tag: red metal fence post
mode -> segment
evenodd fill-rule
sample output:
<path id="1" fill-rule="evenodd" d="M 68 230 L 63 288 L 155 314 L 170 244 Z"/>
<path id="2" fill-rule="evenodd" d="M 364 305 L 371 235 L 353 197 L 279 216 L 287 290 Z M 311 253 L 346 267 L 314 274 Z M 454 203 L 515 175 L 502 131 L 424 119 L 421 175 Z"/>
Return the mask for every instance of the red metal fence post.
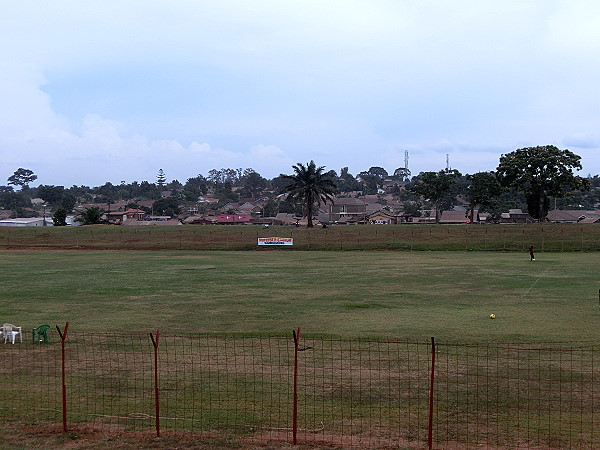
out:
<path id="1" fill-rule="evenodd" d="M 160 333 L 158 329 L 156 332 L 156 338 L 154 338 L 153 334 L 149 332 L 154 349 L 154 377 L 155 399 L 155 416 L 156 436 L 160 438 L 160 408 L 159 399 L 158 376 L 158 349 Z"/>
<path id="2" fill-rule="evenodd" d="M 69 322 L 66 322 L 64 332 L 60 330 L 59 326 L 55 325 L 61 339 L 62 361 L 62 410 L 63 430 L 66 434 L 67 430 L 67 407 L 66 384 L 65 361 L 65 342 L 67 335 L 69 324 Z"/>
<path id="3" fill-rule="evenodd" d="M 298 361 L 298 353 L 300 334 L 301 329 L 298 326 L 297 331 L 293 331 L 294 345 L 294 363 L 293 386 L 293 445 L 297 445 L 297 383 Z"/>
<path id="4" fill-rule="evenodd" d="M 435 362 L 436 346 L 435 341 L 433 336 L 431 339 L 432 346 L 431 351 L 432 358 L 431 359 L 430 392 L 429 397 L 429 413 L 428 436 L 428 448 L 431 450 L 433 443 L 433 424 L 434 402 L 434 390 L 435 368 Z"/>

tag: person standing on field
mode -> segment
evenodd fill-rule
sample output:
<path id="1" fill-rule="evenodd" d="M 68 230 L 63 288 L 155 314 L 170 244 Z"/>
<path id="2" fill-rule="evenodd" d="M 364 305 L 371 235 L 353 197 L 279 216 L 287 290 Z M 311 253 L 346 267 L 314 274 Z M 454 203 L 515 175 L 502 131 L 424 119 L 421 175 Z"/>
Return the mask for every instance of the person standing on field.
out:
<path id="1" fill-rule="evenodd" d="M 535 261 L 534 250 L 533 246 L 530 246 L 529 248 L 530 258 L 531 256 L 531 261 Z"/>

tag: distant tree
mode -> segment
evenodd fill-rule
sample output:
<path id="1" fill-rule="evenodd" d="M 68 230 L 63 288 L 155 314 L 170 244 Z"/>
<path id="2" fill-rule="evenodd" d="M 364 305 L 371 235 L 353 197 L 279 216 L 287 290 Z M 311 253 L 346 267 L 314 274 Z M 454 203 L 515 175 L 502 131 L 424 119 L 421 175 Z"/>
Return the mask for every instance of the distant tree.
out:
<path id="1" fill-rule="evenodd" d="M 436 172 L 424 172 L 419 175 L 416 184 L 411 188 L 413 192 L 423 197 L 431 202 L 435 208 L 436 212 L 436 223 L 439 223 L 442 211 L 450 209 L 455 201 L 457 178 L 461 176 L 460 172 L 455 169 L 447 169 Z"/>
<path id="2" fill-rule="evenodd" d="M 91 207 L 82 212 L 78 218 L 78 221 L 83 225 L 99 224 L 105 222 L 101 219 L 104 212 L 101 208 L 97 207 Z"/>
<path id="3" fill-rule="evenodd" d="M 380 182 L 381 183 L 382 179 L 378 176 L 368 172 L 360 172 L 359 176 L 362 181 L 363 195 L 373 195 L 377 193 Z"/>
<path id="4" fill-rule="evenodd" d="M 98 203 L 114 203 L 120 197 L 119 192 L 123 187 L 118 187 L 107 181 L 104 185 L 98 187 L 93 190 L 96 195 L 95 202 Z"/>
<path id="5" fill-rule="evenodd" d="M 337 187 L 339 192 L 346 192 L 357 191 L 362 189 L 361 185 L 352 174 L 349 173 L 348 167 L 343 167 L 340 172 L 340 176 L 336 180 Z"/>
<path id="6" fill-rule="evenodd" d="M 20 192 L 14 192 L 13 186 L 0 186 L 0 208 L 11 210 L 15 210 L 19 208 L 31 206 L 31 204 L 28 198 Z"/>
<path id="7" fill-rule="evenodd" d="M 237 184 L 242 174 L 242 169 L 232 169 L 228 168 L 219 170 L 215 169 L 211 169 L 208 173 L 207 179 L 211 182 L 215 184 L 220 184 L 228 182 L 233 186 Z"/>
<path id="8" fill-rule="evenodd" d="M 7 180 L 9 185 L 17 185 L 21 187 L 21 189 L 29 189 L 29 184 L 38 178 L 30 169 L 18 168 Z"/>
<path id="9" fill-rule="evenodd" d="M 207 178 L 209 181 L 215 184 L 222 183 L 224 182 L 224 176 L 221 170 L 213 169 L 211 169 L 208 173 Z"/>
<path id="10" fill-rule="evenodd" d="M 421 216 L 421 212 L 422 204 L 419 202 L 407 202 L 405 203 L 404 204 L 404 214 L 413 217 L 419 217 Z"/>
<path id="11" fill-rule="evenodd" d="M 155 201 L 152 208 L 155 215 L 170 216 L 177 216 L 180 212 L 180 208 L 178 203 L 176 199 L 170 197 L 168 198 L 160 199 Z"/>
<path id="12" fill-rule="evenodd" d="M 67 194 L 64 194 L 62 199 L 60 203 L 60 207 L 66 210 L 67 213 L 72 212 L 77 202 L 77 198 L 73 195 L 69 193 L 65 193 Z"/>
<path id="13" fill-rule="evenodd" d="M 267 181 L 258 173 L 251 169 L 246 169 L 243 174 L 241 178 L 240 182 L 243 187 L 241 192 L 244 197 L 250 197 L 254 199 L 265 189 L 267 185 Z"/>
<path id="14" fill-rule="evenodd" d="M 263 215 L 263 217 L 272 217 L 276 216 L 279 211 L 279 203 L 276 199 L 272 198 L 269 198 L 267 202 L 263 207 L 262 209 Z"/>
<path id="15" fill-rule="evenodd" d="M 239 195 L 233 191 L 231 182 L 225 182 L 223 183 L 218 183 L 215 187 L 214 197 L 218 199 L 220 204 L 223 205 L 230 202 L 237 202 L 239 199 Z"/>
<path id="16" fill-rule="evenodd" d="M 150 200 L 157 200 L 161 198 L 161 192 L 158 186 L 154 184 L 147 181 L 142 181 L 139 185 L 137 189 L 137 193 L 136 197 L 146 198 Z"/>
<path id="17" fill-rule="evenodd" d="M 397 168 L 394 172 L 393 177 L 403 181 L 407 181 L 410 179 L 411 173 L 409 169 L 408 168 L 400 167 L 402 168 Z"/>
<path id="18" fill-rule="evenodd" d="M 503 186 L 514 189 L 523 193 L 527 200 L 529 214 L 541 221 L 546 219 L 549 208 L 549 196 L 562 198 L 567 190 L 589 190 L 590 184 L 588 180 L 573 174 L 573 169 L 581 169 L 580 157 L 569 150 L 561 150 L 551 144 L 546 146 L 526 147 L 501 156 L 497 171 L 498 180 Z"/>
<path id="19" fill-rule="evenodd" d="M 385 180 L 388 176 L 388 172 L 383 168 L 382 167 L 374 166 L 375 167 L 370 167 L 368 171 L 367 172 L 368 174 L 373 175 L 380 179 L 381 181 Z"/>
<path id="20" fill-rule="evenodd" d="M 206 194 L 208 190 L 207 180 L 204 176 L 200 175 L 196 177 L 188 178 L 183 188 L 183 191 L 185 200 L 192 202 L 197 202 L 199 197 Z"/>
<path id="21" fill-rule="evenodd" d="M 157 176 L 157 183 L 156 183 L 161 189 L 165 186 L 166 182 L 166 176 L 162 168 L 160 169 L 159 170 Z"/>
<path id="22" fill-rule="evenodd" d="M 472 224 L 474 221 L 474 211 L 476 207 L 480 206 L 490 212 L 495 209 L 498 202 L 498 198 L 503 191 L 502 185 L 500 185 L 494 172 L 479 172 L 474 174 L 466 175 L 466 179 L 472 183 L 467 187 L 466 194 L 466 198 L 469 203 L 469 219 Z"/>
<path id="23" fill-rule="evenodd" d="M 166 185 L 167 188 L 173 190 L 178 190 L 183 188 L 183 184 L 176 179 L 174 179 Z"/>
<path id="24" fill-rule="evenodd" d="M 313 227 L 312 217 L 313 213 L 313 209 L 315 205 L 319 206 L 322 202 L 333 201 L 333 197 L 338 193 L 334 180 L 329 173 L 324 172 L 325 166 L 318 167 L 311 160 L 306 166 L 300 163 L 293 165 L 294 175 L 285 175 L 289 182 L 285 190 L 289 194 L 288 198 L 303 205 L 303 216 L 308 218 L 308 227 Z"/>
<path id="25" fill-rule="evenodd" d="M 287 177 L 287 175 L 281 174 L 280 175 L 270 180 L 271 188 L 275 194 L 281 194 L 285 192 L 285 188 L 289 185 L 289 180 L 285 177 Z"/>
<path id="26" fill-rule="evenodd" d="M 64 186 L 40 185 L 37 189 L 37 195 L 43 200 L 49 204 L 54 206 L 59 205 L 62 201 L 65 194 Z"/>
<path id="27" fill-rule="evenodd" d="M 91 193 L 91 189 L 87 186 L 79 186 L 73 185 L 73 186 L 65 190 L 65 195 L 72 195 L 76 200 L 81 199 L 88 201 L 91 201 L 92 198 Z"/>
<path id="28" fill-rule="evenodd" d="M 67 211 L 63 208 L 58 208 L 52 217 L 53 222 L 54 226 L 66 226 Z"/>

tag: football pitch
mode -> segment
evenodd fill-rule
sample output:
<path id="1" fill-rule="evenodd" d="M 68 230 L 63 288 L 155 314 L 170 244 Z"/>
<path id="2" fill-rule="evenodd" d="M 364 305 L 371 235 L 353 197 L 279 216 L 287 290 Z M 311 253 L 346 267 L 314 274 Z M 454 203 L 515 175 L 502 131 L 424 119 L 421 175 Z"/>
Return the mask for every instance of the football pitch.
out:
<path id="1" fill-rule="evenodd" d="M 10 251 L 1 251 L 2 322 L 11 322 L 27 330 L 42 323 L 63 325 L 69 320 L 71 329 L 81 331 L 147 332 L 159 329 L 166 334 L 199 333 L 236 333 L 268 335 L 287 335 L 300 326 L 304 335 L 375 339 L 427 339 L 432 336 L 440 340 L 460 342 L 598 342 L 600 337 L 600 253 L 538 253 L 535 261 L 530 261 L 528 253 L 363 251 L 359 252 L 287 251 Z"/>

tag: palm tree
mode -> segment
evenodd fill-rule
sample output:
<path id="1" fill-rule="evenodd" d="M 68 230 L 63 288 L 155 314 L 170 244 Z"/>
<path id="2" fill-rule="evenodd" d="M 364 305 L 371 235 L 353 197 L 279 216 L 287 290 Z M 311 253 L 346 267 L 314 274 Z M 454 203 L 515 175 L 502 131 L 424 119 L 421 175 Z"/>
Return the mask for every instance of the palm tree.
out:
<path id="1" fill-rule="evenodd" d="M 330 200 L 333 204 L 333 197 L 338 191 L 333 177 L 330 172 L 324 172 L 325 166 L 317 167 L 312 159 L 306 166 L 300 163 L 292 166 L 295 174 L 281 176 L 291 182 L 284 189 L 290 199 L 302 203 L 304 216 L 308 218 L 308 227 L 313 227 L 312 217 L 312 213 L 315 203 L 320 206 L 321 202 L 325 203 Z"/>

